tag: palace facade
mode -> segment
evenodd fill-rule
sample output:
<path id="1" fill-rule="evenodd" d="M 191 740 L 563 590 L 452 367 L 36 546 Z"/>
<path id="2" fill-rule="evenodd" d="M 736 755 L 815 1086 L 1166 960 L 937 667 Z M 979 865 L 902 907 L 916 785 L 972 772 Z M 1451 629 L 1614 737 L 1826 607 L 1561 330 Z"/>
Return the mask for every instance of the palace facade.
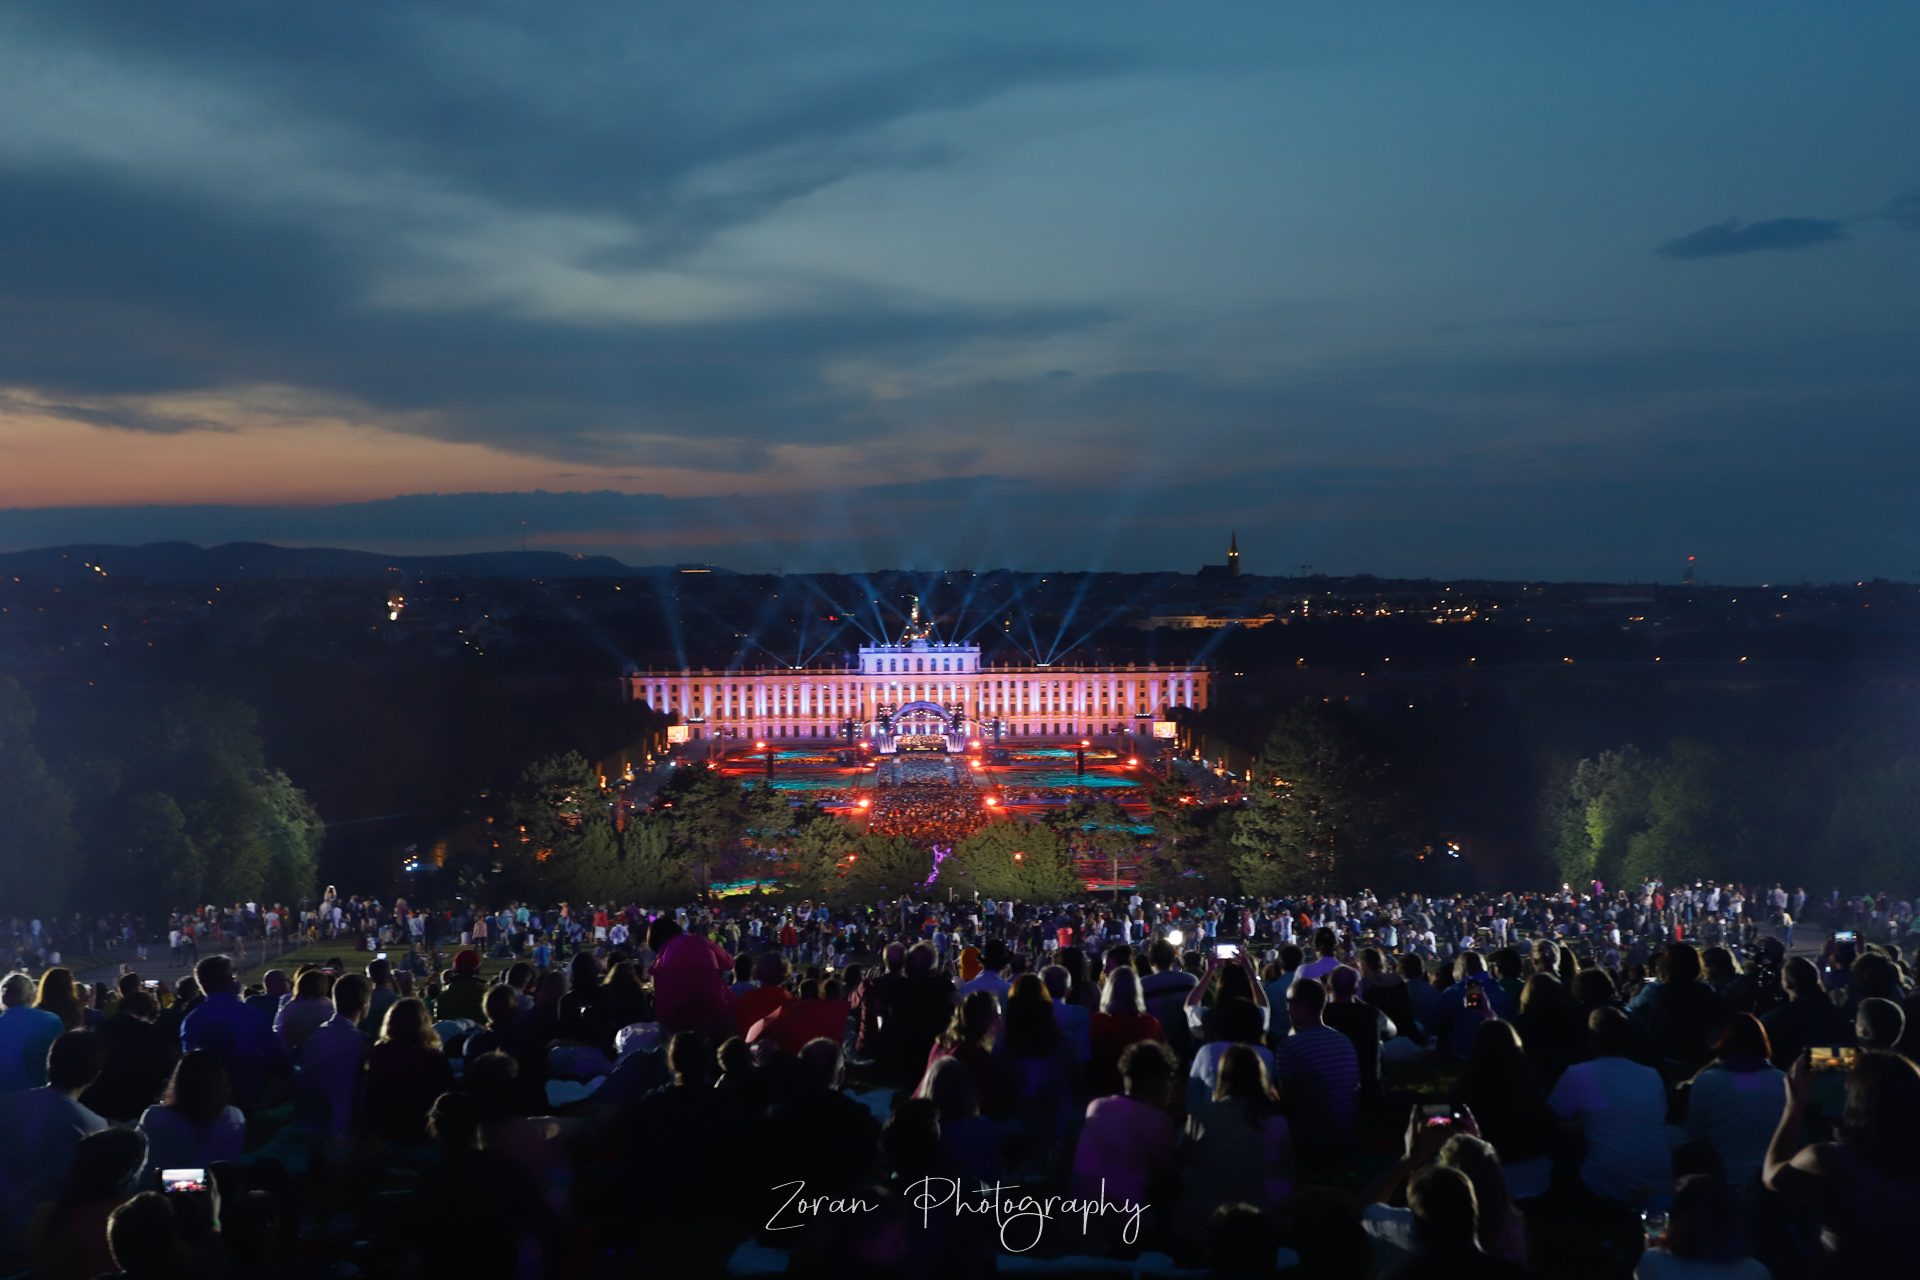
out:
<path id="1" fill-rule="evenodd" d="M 1176 709 L 1207 707 L 1212 673 L 1203 666 L 981 663 L 979 645 L 937 642 L 919 616 L 915 614 L 900 642 L 860 647 L 857 665 L 773 670 L 630 671 L 621 679 L 624 698 L 644 703 L 687 726 L 690 739 L 815 740 L 868 743 L 883 753 L 944 738 L 949 749 L 962 749 L 967 741 L 1151 734 L 1154 721 L 1168 721 Z"/>

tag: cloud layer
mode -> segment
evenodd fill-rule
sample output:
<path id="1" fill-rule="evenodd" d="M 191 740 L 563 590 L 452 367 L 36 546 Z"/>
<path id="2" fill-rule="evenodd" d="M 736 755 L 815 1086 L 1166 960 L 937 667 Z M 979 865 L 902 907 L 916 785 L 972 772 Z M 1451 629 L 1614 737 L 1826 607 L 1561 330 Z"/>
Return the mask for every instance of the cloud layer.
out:
<path id="1" fill-rule="evenodd" d="M 1411 4 L 1360 17 L 1230 4 L 1174 18 L 1146 7 L 991 3 L 944 10 L 846 2 L 741 13 L 705 4 L 348 3 L 305 11 L 218 0 L 74 7 L 45 0 L 0 10 L 0 447 L 0 543 L 79 539 L 87 528 L 206 541 L 245 537 L 455 548 L 512 545 L 521 506 L 559 512 L 539 536 L 635 558 L 926 560 L 1033 565 L 1037 550 L 1170 568 L 1215 553 L 1216 523 L 1265 529 L 1277 555 L 1387 571 L 1455 556 L 1454 573 L 1511 561 L 1543 574 L 1616 556 L 1619 574 L 1654 573 L 1676 543 L 1834 574 L 1908 572 L 1916 534 L 1861 473 L 1913 480 L 1910 282 L 1916 255 L 1913 158 L 1894 144 L 1920 96 L 1901 56 L 1920 28 L 1908 13 L 1822 15 L 1762 4 L 1729 36 L 1723 23 L 1636 5 L 1605 15 L 1435 14 Z M 1880 210 L 1862 219 L 1728 220 L 1659 245 L 1661 258 L 1748 257 L 1707 273 L 1648 259 L 1647 246 L 1722 208 Z M 1847 253 L 1764 254 L 1848 240 Z"/>

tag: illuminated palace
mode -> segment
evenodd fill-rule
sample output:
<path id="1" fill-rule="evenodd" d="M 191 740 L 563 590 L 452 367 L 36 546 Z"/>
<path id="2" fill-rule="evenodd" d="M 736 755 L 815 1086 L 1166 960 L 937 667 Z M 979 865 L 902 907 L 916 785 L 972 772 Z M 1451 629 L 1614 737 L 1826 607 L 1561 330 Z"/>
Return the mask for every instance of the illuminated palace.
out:
<path id="1" fill-rule="evenodd" d="M 1149 733 L 1175 709 L 1208 706 L 1211 672 L 1198 666 L 981 663 L 979 646 L 936 641 L 915 600 L 912 618 L 898 642 L 860 647 L 857 667 L 810 667 L 781 671 L 629 671 L 622 680 L 623 696 L 668 714 L 688 727 L 689 738 L 822 739 L 869 743 L 882 754 L 904 749 L 963 749 L 967 741 Z"/>

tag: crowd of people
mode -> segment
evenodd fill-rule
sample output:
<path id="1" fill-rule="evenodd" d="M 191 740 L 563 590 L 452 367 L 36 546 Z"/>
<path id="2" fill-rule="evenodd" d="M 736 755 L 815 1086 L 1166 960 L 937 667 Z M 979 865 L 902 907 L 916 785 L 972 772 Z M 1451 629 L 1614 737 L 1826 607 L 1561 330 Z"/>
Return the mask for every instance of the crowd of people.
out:
<path id="1" fill-rule="evenodd" d="M 1051 903 L 899 901 L 834 909 L 756 902 L 657 908 L 519 904 L 431 914 L 332 893 L 291 916 L 321 942 L 249 982 L 228 954 L 201 954 L 189 976 L 151 976 L 129 954 L 118 982 L 89 988 L 58 964 L 0 981 L 0 1261 L 39 1278 L 628 1273 L 985 1276 L 1008 1259 L 1068 1272 L 1103 1254 L 1222 1275 L 1513 1276 L 1543 1268 L 1571 1232 L 1592 1275 L 1753 1280 L 1920 1271 L 1900 1226 L 1920 1204 L 1920 999 L 1912 974 L 1909 903 L 1832 897 L 1818 904 L 1828 936 L 1819 956 L 1791 954 L 1781 920 L 1809 909 L 1786 890 L 1706 884 L 1587 893 Z"/>
<path id="2" fill-rule="evenodd" d="M 971 786 L 911 783 L 896 787 L 882 787 L 875 792 L 867 829 L 872 834 L 903 838 L 925 848 L 937 843 L 949 845 L 965 838 L 994 815 L 992 809 L 985 804 L 986 795 Z"/>

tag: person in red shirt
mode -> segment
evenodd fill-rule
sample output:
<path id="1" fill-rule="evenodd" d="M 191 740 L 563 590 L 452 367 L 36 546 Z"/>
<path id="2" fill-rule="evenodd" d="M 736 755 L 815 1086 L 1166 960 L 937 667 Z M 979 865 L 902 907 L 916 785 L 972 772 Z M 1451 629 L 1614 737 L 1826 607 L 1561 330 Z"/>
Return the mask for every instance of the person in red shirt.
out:
<path id="1" fill-rule="evenodd" d="M 733 961 L 724 948 L 697 933 L 684 932 L 670 916 L 660 916 L 649 929 L 648 944 L 657 956 L 653 969 L 656 1017 L 665 1032 L 702 1031 L 721 1039 L 734 1034 L 733 995 L 729 985 Z"/>
<path id="2" fill-rule="evenodd" d="M 734 1005 L 735 1030 L 744 1039 L 754 1025 L 794 999 L 785 985 L 790 973 L 790 965 L 784 957 L 775 953 L 763 953 L 754 964 L 753 977 L 759 986 L 736 997 Z"/>

